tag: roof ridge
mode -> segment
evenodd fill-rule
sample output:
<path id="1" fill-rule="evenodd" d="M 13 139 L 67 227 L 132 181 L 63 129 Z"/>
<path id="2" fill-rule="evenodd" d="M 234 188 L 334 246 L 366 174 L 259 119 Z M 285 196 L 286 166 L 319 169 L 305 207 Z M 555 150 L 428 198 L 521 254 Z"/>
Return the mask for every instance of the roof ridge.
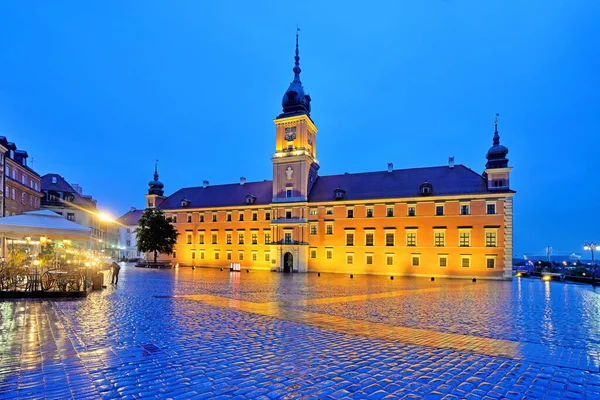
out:
<path id="1" fill-rule="evenodd" d="M 238 182 L 239 183 L 216 184 L 218 185 L 209 185 L 206 187 L 217 187 L 230 186 L 234 185 L 243 186 L 251 184 L 255 184 L 268 182 L 272 182 L 272 180 L 262 180 L 264 181 L 245 182 L 243 185 Z M 202 185 L 198 186 L 185 187 L 181 188 L 172 194 L 174 194 L 185 189 L 201 189 L 206 188 Z"/>
<path id="2" fill-rule="evenodd" d="M 387 170 L 376 170 L 378 171 L 357 172 L 351 173 L 353 172 L 347 172 L 342 174 L 324 175 L 319 175 L 319 177 L 333 177 L 349 175 L 362 175 L 380 173 L 384 172 L 389 173 Z M 417 167 L 411 168 L 407 168 L 393 169 L 392 172 L 401 171 L 408 171 L 421 170 L 441 168 L 451 168 L 447 165 L 438 165 L 440 166 Z M 471 169 L 462 164 L 455 164 L 454 168 L 458 167 L 462 167 L 472 171 Z"/>

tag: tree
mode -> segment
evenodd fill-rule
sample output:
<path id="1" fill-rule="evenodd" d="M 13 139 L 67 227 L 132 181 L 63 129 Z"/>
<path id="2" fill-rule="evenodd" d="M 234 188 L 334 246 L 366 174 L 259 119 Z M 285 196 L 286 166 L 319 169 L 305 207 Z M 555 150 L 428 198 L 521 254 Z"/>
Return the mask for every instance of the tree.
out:
<path id="1" fill-rule="evenodd" d="M 154 263 L 158 262 L 157 261 L 158 252 L 169 255 L 173 253 L 173 248 L 177 239 L 178 233 L 171 223 L 171 218 L 166 218 L 162 210 L 158 209 L 146 209 L 143 213 L 138 222 L 138 226 L 135 231 L 137 236 L 137 249 L 141 252 L 153 252 L 154 256 Z"/>

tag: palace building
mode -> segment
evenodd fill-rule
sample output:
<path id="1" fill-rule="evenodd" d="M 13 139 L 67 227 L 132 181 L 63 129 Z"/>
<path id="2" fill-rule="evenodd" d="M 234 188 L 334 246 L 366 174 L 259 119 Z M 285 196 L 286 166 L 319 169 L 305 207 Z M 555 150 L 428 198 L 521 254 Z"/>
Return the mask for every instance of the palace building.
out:
<path id="1" fill-rule="evenodd" d="M 273 179 L 259 182 L 248 182 L 242 177 L 239 183 L 211 186 L 207 180 L 200 187 L 182 188 L 166 198 L 156 170 L 146 197 L 146 207 L 159 207 L 171 218 L 180 235 L 171 260 L 182 265 L 229 267 L 230 263 L 240 263 L 242 268 L 267 269 L 285 272 L 324 272 L 501 279 L 512 279 L 512 198 L 515 193 L 510 187 L 510 170 L 507 157 L 508 149 L 500 144 L 497 121 L 484 172 L 480 174 L 462 165 L 454 165 L 453 159 L 445 166 L 394 170 L 391 162 L 385 171 L 320 176 L 316 155 L 318 131 L 311 117 L 311 97 L 305 93 L 300 77 L 298 39 L 296 35 L 294 77 L 282 100 L 283 111 L 275 120 L 275 151 L 272 159 Z"/>

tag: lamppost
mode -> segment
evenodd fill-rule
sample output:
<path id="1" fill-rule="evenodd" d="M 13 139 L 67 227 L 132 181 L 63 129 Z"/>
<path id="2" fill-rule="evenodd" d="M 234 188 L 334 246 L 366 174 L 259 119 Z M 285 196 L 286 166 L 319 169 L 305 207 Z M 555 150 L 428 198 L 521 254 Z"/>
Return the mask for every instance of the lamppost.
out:
<path id="1" fill-rule="evenodd" d="M 592 242 L 588 243 L 584 243 L 584 250 L 588 250 L 591 251 L 592 263 L 592 286 L 596 286 L 595 269 L 594 252 L 595 250 L 600 251 L 600 244 L 596 244 Z"/>

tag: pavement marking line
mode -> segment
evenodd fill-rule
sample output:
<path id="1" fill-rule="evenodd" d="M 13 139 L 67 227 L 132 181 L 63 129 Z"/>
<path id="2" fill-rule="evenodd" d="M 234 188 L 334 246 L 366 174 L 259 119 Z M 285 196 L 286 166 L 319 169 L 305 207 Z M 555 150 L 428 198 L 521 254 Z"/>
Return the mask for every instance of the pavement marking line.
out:
<path id="1" fill-rule="evenodd" d="M 443 290 L 448 290 L 449 288 L 434 287 L 436 288 L 414 289 L 408 289 L 370 294 L 355 295 L 325 298 L 319 298 L 293 301 L 271 302 L 274 304 L 278 304 L 281 306 L 297 306 L 318 305 L 339 303 L 343 302 L 366 301 L 385 298 L 398 297 L 404 295 L 419 293 L 436 292 Z M 272 303 L 264 303 L 268 305 Z"/>
<path id="2" fill-rule="evenodd" d="M 284 308 L 278 303 L 257 303 L 203 294 L 201 295 L 182 295 L 173 297 L 202 302 L 209 305 L 225 308 L 230 308 L 246 312 L 298 323 L 326 330 L 331 330 L 342 333 L 400 342 L 407 344 L 470 352 L 488 356 L 508 358 L 517 360 L 522 359 L 519 349 L 520 343 L 506 340 L 492 339 L 458 334 L 446 333 L 422 329 L 408 328 L 390 325 L 382 323 L 354 320 L 342 317 Z"/>

